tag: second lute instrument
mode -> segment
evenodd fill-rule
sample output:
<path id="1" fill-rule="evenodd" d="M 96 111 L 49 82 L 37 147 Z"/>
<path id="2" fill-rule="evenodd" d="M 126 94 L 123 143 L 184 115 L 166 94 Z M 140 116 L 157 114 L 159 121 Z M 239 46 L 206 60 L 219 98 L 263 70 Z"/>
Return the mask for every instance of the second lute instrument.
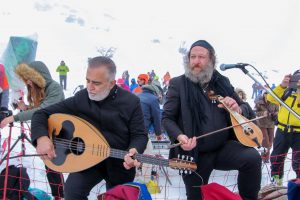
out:
<path id="1" fill-rule="evenodd" d="M 244 145 L 250 147 L 261 147 L 262 145 L 263 135 L 261 130 L 257 125 L 252 122 L 247 123 L 245 122 L 249 121 L 248 119 L 237 112 L 232 110 L 225 104 L 223 100 L 224 99 L 222 96 L 218 95 L 209 95 L 209 98 L 223 104 L 224 108 L 230 113 L 231 122 L 234 127 L 234 132 L 238 140 Z M 242 124 L 239 126 L 235 126 L 239 124 Z"/>

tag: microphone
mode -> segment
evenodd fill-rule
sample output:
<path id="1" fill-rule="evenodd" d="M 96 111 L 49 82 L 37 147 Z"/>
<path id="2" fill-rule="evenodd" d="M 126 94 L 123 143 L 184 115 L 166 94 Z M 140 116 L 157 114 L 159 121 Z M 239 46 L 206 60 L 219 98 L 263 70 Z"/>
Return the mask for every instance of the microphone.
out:
<path id="1" fill-rule="evenodd" d="M 238 63 L 236 64 L 221 64 L 220 67 L 221 70 L 224 71 L 228 69 L 235 68 L 242 68 L 250 64 L 242 63 Z"/>

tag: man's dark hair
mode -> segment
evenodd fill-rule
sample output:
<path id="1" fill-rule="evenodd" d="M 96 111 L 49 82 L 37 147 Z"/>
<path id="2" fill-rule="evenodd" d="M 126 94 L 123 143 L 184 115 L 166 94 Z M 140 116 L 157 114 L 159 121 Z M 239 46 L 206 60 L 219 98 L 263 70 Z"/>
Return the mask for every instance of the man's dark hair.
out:
<path id="1" fill-rule="evenodd" d="M 97 56 L 99 57 L 95 57 L 88 60 L 88 67 L 90 68 L 94 68 L 101 67 L 103 66 L 107 68 L 109 72 L 109 80 L 111 81 L 115 80 L 116 72 L 116 66 L 114 62 L 109 58 L 104 56 Z"/>

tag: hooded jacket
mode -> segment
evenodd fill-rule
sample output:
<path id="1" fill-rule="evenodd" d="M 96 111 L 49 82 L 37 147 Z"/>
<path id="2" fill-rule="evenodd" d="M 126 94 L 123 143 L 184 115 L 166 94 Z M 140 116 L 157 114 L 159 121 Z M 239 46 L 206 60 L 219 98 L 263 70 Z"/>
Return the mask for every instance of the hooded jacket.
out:
<path id="1" fill-rule="evenodd" d="M 131 80 L 130 91 L 132 92 L 135 88 L 139 86 L 136 82 L 136 81 L 133 77 Z"/>
<path id="2" fill-rule="evenodd" d="M 150 127 L 152 123 L 153 124 L 155 132 L 155 133 L 157 136 L 161 135 L 161 115 L 159 103 L 159 100 L 155 93 L 155 91 L 154 89 L 152 90 L 149 88 L 150 86 L 151 85 L 147 85 L 148 87 L 142 87 L 142 92 L 136 95 L 140 98 L 141 104 L 142 109 L 144 117 L 144 121 L 147 131 Z"/>
<path id="3" fill-rule="evenodd" d="M 31 120 L 33 113 L 40 109 L 61 101 L 64 100 L 64 95 L 63 91 L 61 87 L 57 82 L 53 80 L 49 71 L 47 67 L 43 62 L 39 61 L 34 61 L 28 65 L 26 64 L 21 64 L 16 67 L 15 72 L 19 77 L 26 80 L 30 80 L 41 87 L 45 88 L 45 96 L 42 102 L 39 107 L 28 110 L 26 110 L 15 115 L 14 116 L 14 121 L 24 121 Z"/>
<path id="4" fill-rule="evenodd" d="M 60 76 L 66 76 L 69 71 L 69 70 L 68 66 L 64 65 L 61 65 L 57 67 L 56 72 L 58 72 Z"/>

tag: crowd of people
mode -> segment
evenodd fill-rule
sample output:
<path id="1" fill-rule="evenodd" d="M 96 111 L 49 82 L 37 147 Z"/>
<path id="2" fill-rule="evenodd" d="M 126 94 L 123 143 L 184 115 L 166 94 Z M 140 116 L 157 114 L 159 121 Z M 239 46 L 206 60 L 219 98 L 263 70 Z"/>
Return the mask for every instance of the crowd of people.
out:
<path id="1" fill-rule="evenodd" d="M 71 97 L 64 99 L 63 90 L 66 90 L 66 75 L 69 70 L 63 60 L 57 70 L 60 76 L 60 84 L 53 80 L 48 69 L 44 63 L 40 61 L 19 64 L 14 71 L 27 87 L 27 99 L 18 99 L 16 108 L 23 112 L 9 116 L 5 115 L 1 119 L 1 129 L 13 122 L 31 120 L 31 134 L 32 143 L 43 160 L 51 160 L 57 157 L 54 144 L 48 134 L 48 119 L 51 114 L 62 113 L 73 115 L 82 118 L 91 124 L 102 133 L 110 147 L 127 151 L 123 159 L 108 158 L 92 167 L 78 172 L 70 173 L 65 181 L 60 173 L 47 169 L 47 177 L 51 186 L 52 194 L 57 199 L 77 200 L 87 199 L 92 188 L 101 181 L 105 179 L 107 190 L 121 184 L 134 181 L 136 169 L 141 163 L 133 156 L 144 152 L 149 141 L 149 130 L 155 133 L 157 140 L 161 140 L 163 131 L 167 134 L 172 143 L 180 143 L 177 147 L 170 149 L 169 158 L 176 158 L 180 155 L 192 156 L 197 166 L 197 170 L 189 175 L 182 175 L 188 200 L 199 200 L 202 196 L 201 185 L 207 185 L 211 174 L 214 169 L 223 170 L 238 170 L 237 182 L 239 195 L 245 200 L 256 200 L 261 186 L 262 171 L 261 173 L 262 162 L 271 163 L 271 175 L 274 183 L 281 186 L 284 170 L 284 161 L 290 147 L 293 151 L 292 166 L 298 179 L 300 176 L 299 152 L 300 148 L 300 120 L 292 114 L 266 91 L 262 91 L 261 95 L 252 94 L 256 106 L 252 109 L 243 90 L 232 85 L 229 79 L 219 73 L 216 69 L 216 51 L 210 43 L 204 40 L 198 40 L 192 44 L 184 60 L 184 74 L 173 78 L 167 71 L 161 81 L 154 71 L 138 75 L 137 79 L 131 78 L 128 71 L 123 72 L 122 78 L 116 79 L 117 67 L 111 58 L 100 56 L 89 59 L 86 74 L 86 86 Z M 250 119 L 262 116 L 266 116 L 257 121 L 257 126 L 261 129 L 263 136 L 262 145 L 265 149 L 262 155 L 254 148 L 248 146 L 241 142 L 232 129 L 227 129 L 218 134 L 199 139 L 204 134 L 233 125 L 232 113 Z M 300 114 L 300 89 L 296 88 L 291 89 L 289 85 L 292 75 L 286 75 L 281 83 L 271 90 L 297 113 Z M 9 88 L 3 65 L 0 65 L 1 106 L 0 111 L 8 111 L 8 104 Z M 222 97 L 217 101 L 212 100 L 212 95 Z M 274 136 L 275 126 L 277 126 L 275 140 Z M 299 75 L 300 71 L 296 71 L 293 75 Z"/>

